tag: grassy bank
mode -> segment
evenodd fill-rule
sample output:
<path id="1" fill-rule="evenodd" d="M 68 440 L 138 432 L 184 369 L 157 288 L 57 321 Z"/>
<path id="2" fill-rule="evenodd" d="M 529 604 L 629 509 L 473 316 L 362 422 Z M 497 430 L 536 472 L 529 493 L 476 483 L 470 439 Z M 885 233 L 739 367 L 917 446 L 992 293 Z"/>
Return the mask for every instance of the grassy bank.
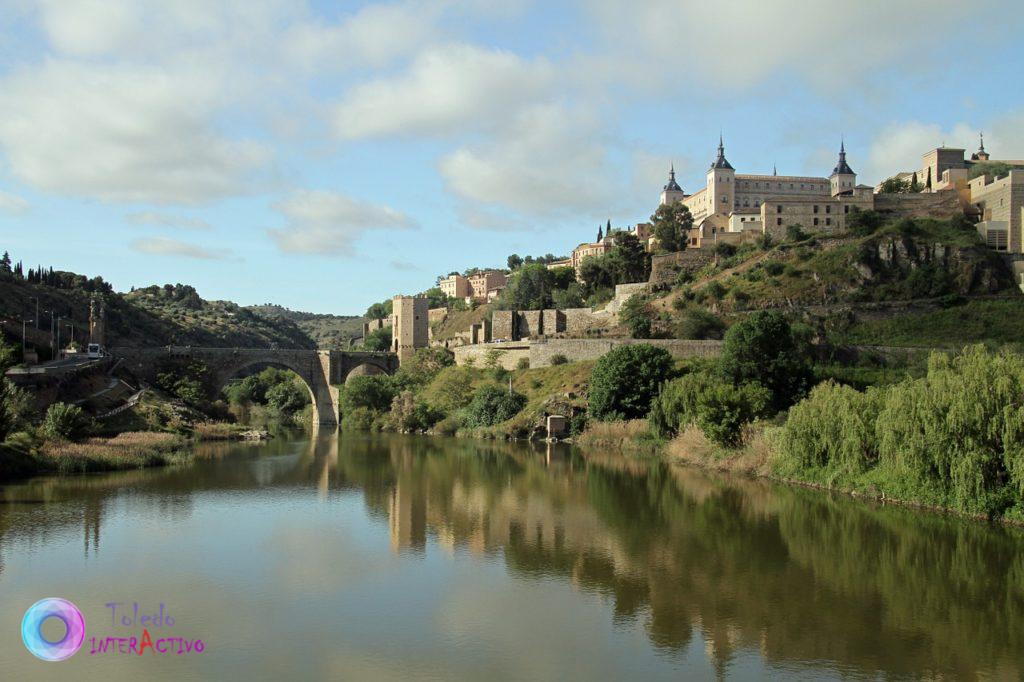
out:
<path id="1" fill-rule="evenodd" d="M 72 474 L 180 464 L 191 460 L 192 456 L 187 451 L 190 440 L 180 435 L 154 432 L 126 432 L 113 437 L 94 437 L 77 442 L 61 440 L 39 440 L 26 433 L 15 434 L 0 446 L 0 478 L 7 479 L 46 474 Z"/>

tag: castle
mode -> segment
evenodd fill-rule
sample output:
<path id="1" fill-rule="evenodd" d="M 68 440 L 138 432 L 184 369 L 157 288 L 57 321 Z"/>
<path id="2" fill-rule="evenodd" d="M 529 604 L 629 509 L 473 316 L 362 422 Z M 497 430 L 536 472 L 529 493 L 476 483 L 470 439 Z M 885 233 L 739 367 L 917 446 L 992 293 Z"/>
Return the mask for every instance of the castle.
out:
<path id="1" fill-rule="evenodd" d="M 682 202 L 689 210 L 695 222 L 689 237 L 689 246 L 700 248 L 710 240 L 714 244 L 744 241 L 744 236 L 766 234 L 781 238 L 789 225 L 798 225 L 816 231 L 830 231 L 844 229 L 846 216 L 853 210 L 869 209 L 874 207 L 874 191 L 870 186 L 857 184 L 856 174 L 847 161 L 845 143 L 841 143 L 837 163 L 829 177 L 772 175 L 738 174 L 725 156 L 724 141 L 720 136 L 717 154 L 706 173 L 706 186 L 688 195 L 676 181 L 674 167 L 670 169 L 669 178 L 660 195 L 660 205 Z"/>

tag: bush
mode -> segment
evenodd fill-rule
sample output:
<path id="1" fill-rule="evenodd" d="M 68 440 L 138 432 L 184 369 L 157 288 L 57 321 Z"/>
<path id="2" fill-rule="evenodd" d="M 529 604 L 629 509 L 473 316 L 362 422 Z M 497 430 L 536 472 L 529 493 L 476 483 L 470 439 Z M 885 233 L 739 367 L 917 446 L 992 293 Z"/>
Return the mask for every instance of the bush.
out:
<path id="1" fill-rule="evenodd" d="M 562 365 L 568 363 L 567 357 L 563 354 L 553 354 L 550 358 L 550 365 Z"/>
<path id="2" fill-rule="evenodd" d="M 711 371 L 691 373 L 666 384 L 652 405 L 649 420 L 654 432 L 664 438 L 672 438 L 691 424 L 696 424 L 711 441 L 731 448 L 739 443 L 744 425 L 755 419 L 766 415 L 770 401 L 770 392 L 759 384 L 753 383 L 736 386 L 723 380 Z"/>
<path id="3" fill-rule="evenodd" d="M 497 386 L 490 385 L 479 388 L 465 410 L 465 425 L 473 427 L 492 426 L 512 418 L 524 408 L 527 402 L 526 396 L 517 392 L 512 392 Z"/>
<path id="4" fill-rule="evenodd" d="M 403 391 L 393 399 L 388 419 L 390 428 L 401 431 L 424 431 L 430 428 L 444 417 L 444 414 L 421 401 L 417 400 L 411 391 Z"/>
<path id="5" fill-rule="evenodd" d="M 342 431 L 368 431 L 375 430 L 376 426 L 375 420 L 379 414 L 374 411 L 365 407 L 358 407 L 343 414 L 340 426 Z"/>
<path id="6" fill-rule="evenodd" d="M 28 392 L 17 387 L 8 380 L 0 378 L 0 442 L 4 441 L 8 435 L 26 426 L 32 409 L 32 397 Z"/>
<path id="7" fill-rule="evenodd" d="M 803 229 L 801 225 L 790 225 L 786 227 L 786 237 L 788 241 L 795 242 L 803 241 L 809 238 L 809 236 Z"/>
<path id="8" fill-rule="evenodd" d="M 773 261 L 767 261 L 763 263 L 763 268 L 766 273 L 771 276 L 779 276 L 784 272 L 785 268 L 784 264 L 778 261 L 771 260 Z"/>
<path id="9" fill-rule="evenodd" d="M 846 219 L 846 226 L 849 231 L 858 236 L 869 236 L 878 230 L 884 222 L 882 215 L 875 211 L 871 210 L 863 210 L 861 211 L 856 211 L 848 215 Z"/>
<path id="10" fill-rule="evenodd" d="M 528 357 L 520 357 L 516 364 L 516 370 L 526 370 L 530 368 L 530 361 Z"/>
<path id="11" fill-rule="evenodd" d="M 367 408 L 380 412 L 389 410 L 396 392 L 391 377 L 384 375 L 366 375 L 351 377 L 341 391 L 340 399 L 343 414 L 346 414 L 358 408 Z"/>
<path id="12" fill-rule="evenodd" d="M 84 435 L 88 427 L 88 419 L 80 407 L 60 402 L 56 402 L 49 407 L 42 424 L 42 429 L 45 436 L 57 440 L 76 440 Z"/>
<path id="13" fill-rule="evenodd" d="M 309 390 L 296 384 L 294 380 L 276 384 L 266 393 L 267 404 L 284 414 L 291 414 L 300 410 L 310 403 Z"/>
<path id="14" fill-rule="evenodd" d="M 621 323 L 625 325 L 630 331 L 631 337 L 635 339 L 641 339 L 650 338 L 652 334 L 652 324 L 650 315 L 647 309 L 647 303 L 645 298 L 640 296 L 633 296 L 623 304 L 619 315 Z"/>
<path id="15" fill-rule="evenodd" d="M 663 382 L 671 377 L 674 362 L 667 350 L 647 344 L 634 344 L 616 347 L 601 357 L 597 362 L 591 375 L 589 386 L 589 409 L 591 417 L 600 420 L 635 419 L 645 417 Z"/>
<path id="16" fill-rule="evenodd" d="M 431 382 L 442 370 L 455 364 L 454 355 L 450 350 L 439 348 L 422 348 L 415 351 L 412 357 L 404 362 L 396 375 L 395 379 L 403 388 L 410 388 L 423 386 Z"/>
<path id="17" fill-rule="evenodd" d="M 363 341 L 363 350 L 374 352 L 384 352 L 390 350 L 392 342 L 392 328 L 390 326 L 372 331 Z"/>
<path id="18" fill-rule="evenodd" d="M 725 329 L 725 323 L 717 316 L 702 307 L 685 311 L 676 326 L 676 337 L 682 339 L 721 339 Z"/>
<path id="19" fill-rule="evenodd" d="M 712 300 L 719 301 L 723 299 L 728 291 L 728 289 L 720 283 L 716 281 L 711 281 L 704 289 L 704 291 Z"/>
<path id="20" fill-rule="evenodd" d="M 723 378 L 737 385 L 752 382 L 760 383 L 771 392 L 773 406 L 779 410 L 784 409 L 803 396 L 809 387 L 812 376 L 808 360 L 809 350 L 806 345 L 793 331 L 785 317 L 777 311 L 761 311 L 750 316 L 732 326 L 726 334 L 718 367 Z"/>
<path id="21" fill-rule="evenodd" d="M 737 248 L 732 244 L 723 243 L 715 245 L 714 249 L 714 254 L 723 258 L 728 258 L 735 255 Z"/>

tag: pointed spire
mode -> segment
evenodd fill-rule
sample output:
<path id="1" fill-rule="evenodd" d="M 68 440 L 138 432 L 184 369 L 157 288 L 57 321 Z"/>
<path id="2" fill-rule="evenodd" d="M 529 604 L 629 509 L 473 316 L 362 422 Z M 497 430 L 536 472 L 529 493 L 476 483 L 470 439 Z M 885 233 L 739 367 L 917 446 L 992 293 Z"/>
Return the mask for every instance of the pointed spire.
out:
<path id="1" fill-rule="evenodd" d="M 777 167 L 775 163 L 773 163 L 773 176 L 777 176 Z"/>
<path id="2" fill-rule="evenodd" d="M 833 170 L 832 175 L 837 175 L 841 174 L 850 175 L 855 175 L 855 173 L 846 161 L 845 140 L 841 138 L 841 145 L 839 153 L 838 163 Z"/>
<path id="3" fill-rule="evenodd" d="M 979 151 L 981 152 L 985 152 L 984 144 L 983 131 L 979 133 L 980 142 Z"/>
<path id="4" fill-rule="evenodd" d="M 676 191 L 681 192 L 683 191 L 676 181 L 674 167 L 674 161 L 670 166 L 669 182 L 663 187 L 663 191 Z"/>
<path id="5" fill-rule="evenodd" d="M 725 158 L 724 153 L 724 146 L 723 137 L 720 131 L 720 139 L 718 149 L 718 154 L 716 160 L 712 163 L 712 168 L 733 170 L 733 168 Z"/>

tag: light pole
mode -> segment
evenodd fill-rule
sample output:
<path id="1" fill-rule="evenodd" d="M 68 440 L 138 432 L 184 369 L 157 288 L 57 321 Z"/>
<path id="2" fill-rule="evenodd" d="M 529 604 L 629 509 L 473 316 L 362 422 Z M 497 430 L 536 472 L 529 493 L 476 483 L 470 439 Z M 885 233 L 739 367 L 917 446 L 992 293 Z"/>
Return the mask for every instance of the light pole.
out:
<path id="1" fill-rule="evenodd" d="M 62 355 L 60 339 L 61 329 L 61 317 L 59 314 L 56 319 L 56 347 L 57 359 L 62 359 Z"/>
<path id="2" fill-rule="evenodd" d="M 34 322 L 34 320 L 26 320 L 23 315 L 23 320 L 22 347 L 23 353 L 22 357 L 23 362 L 27 351 L 26 336 L 26 326 L 27 322 Z"/>
<path id="3" fill-rule="evenodd" d="M 34 296 L 29 298 L 35 301 L 35 325 L 37 332 L 39 329 L 39 322 L 40 318 L 39 311 L 39 298 L 36 296 Z"/>

